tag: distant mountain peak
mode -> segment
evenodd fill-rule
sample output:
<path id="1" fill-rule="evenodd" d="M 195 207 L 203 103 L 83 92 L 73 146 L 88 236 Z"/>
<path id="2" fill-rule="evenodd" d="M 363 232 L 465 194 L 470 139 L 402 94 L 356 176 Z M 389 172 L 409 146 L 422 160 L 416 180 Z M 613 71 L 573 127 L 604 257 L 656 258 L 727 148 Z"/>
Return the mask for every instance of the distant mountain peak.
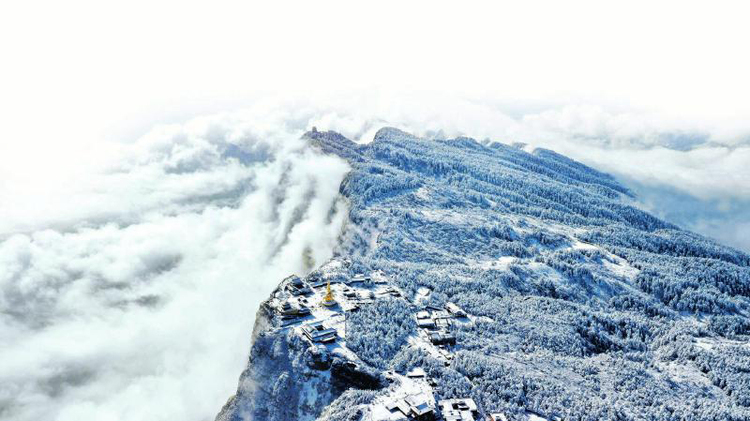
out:
<path id="1" fill-rule="evenodd" d="M 373 138 L 373 141 L 386 140 L 415 140 L 419 138 L 411 134 L 394 127 L 383 127 L 377 131 Z"/>

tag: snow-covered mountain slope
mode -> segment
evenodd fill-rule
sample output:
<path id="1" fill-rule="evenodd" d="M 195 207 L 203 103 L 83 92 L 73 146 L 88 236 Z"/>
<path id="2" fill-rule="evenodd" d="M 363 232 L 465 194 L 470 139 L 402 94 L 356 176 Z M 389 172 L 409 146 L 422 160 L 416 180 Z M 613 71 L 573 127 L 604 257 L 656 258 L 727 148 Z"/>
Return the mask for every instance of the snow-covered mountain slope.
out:
<path id="1" fill-rule="evenodd" d="M 526 419 L 604 420 L 749 420 L 750 412 L 750 256 L 674 226 L 627 204 L 631 193 L 611 177 L 546 149 L 529 152 L 501 144 L 480 144 L 472 139 L 424 140 L 392 128 L 380 129 L 372 143 L 360 146 L 334 132 L 311 131 L 305 137 L 325 151 L 346 158 L 353 168 L 340 187 L 350 204 L 350 217 L 334 259 L 302 279 L 287 278 L 259 310 L 248 366 L 241 377 L 238 391 L 221 411 L 217 420 L 312 420 L 463 419 L 455 417 Z M 325 303 L 326 285 L 330 281 L 334 302 Z M 448 400 L 469 398 L 471 405 Z"/>

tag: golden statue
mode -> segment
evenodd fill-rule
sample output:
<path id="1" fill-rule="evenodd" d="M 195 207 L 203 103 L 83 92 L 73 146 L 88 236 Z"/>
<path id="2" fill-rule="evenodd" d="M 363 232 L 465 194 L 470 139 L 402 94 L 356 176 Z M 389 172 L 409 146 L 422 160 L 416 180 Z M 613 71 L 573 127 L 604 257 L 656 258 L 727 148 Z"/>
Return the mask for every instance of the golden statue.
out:
<path id="1" fill-rule="evenodd" d="M 330 281 L 328 281 L 327 284 L 326 293 L 323 298 L 322 300 L 322 304 L 326 306 L 332 306 L 336 304 L 330 285 Z"/>

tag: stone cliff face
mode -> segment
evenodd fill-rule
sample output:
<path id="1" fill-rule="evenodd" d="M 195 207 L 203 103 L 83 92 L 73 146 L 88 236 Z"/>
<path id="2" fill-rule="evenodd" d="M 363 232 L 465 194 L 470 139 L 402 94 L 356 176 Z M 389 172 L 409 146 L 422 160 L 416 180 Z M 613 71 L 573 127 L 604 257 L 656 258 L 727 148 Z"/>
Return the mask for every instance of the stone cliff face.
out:
<path id="1" fill-rule="evenodd" d="M 348 389 L 373 390 L 383 387 L 384 380 L 381 376 L 354 363 L 335 349 L 331 353 L 326 346 L 314 344 L 305 338 L 298 328 L 283 326 L 283 322 L 274 313 L 274 306 L 279 297 L 289 298 L 281 289 L 277 289 L 269 300 L 265 301 L 257 313 L 248 365 L 241 375 L 236 395 L 230 398 L 217 416 L 216 421 L 279 420 L 314 420 L 338 397 Z"/>
<path id="2" fill-rule="evenodd" d="M 258 312 L 252 338 L 252 346 L 247 367 L 240 376 L 237 394 L 228 401 L 217 417 L 217 421 L 271 420 L 312 419 L 334 398 L 334 392 L 330 386 L 327 372 L 318 370 L 326 366 L 317 364 L 303 339 L 286 331 L 272 331 L 272 317 L 268 306 L 265 302 Z"/>

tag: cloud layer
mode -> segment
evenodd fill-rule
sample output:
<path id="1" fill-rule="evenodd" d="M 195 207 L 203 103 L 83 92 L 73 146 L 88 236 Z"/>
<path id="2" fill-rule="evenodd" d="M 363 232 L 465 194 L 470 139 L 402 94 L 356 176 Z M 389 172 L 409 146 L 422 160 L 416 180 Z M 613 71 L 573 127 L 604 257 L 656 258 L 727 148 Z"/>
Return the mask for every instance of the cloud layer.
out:
<path id="1" fill-rule="evenodd" d="M 5 239 L 0 244 L 0 342 L 13 345 L 0 348 L 0 419 L 119 420 L 211 419 L 234 390 L 238 376 L 246 362 L 252 324 L 258 305 L 284 275 L 302 273 L 330 257 L 346 215 L 346 205 L 338 199 L 338 187 L 348 168 L 342 160 L 317 154 L 298 139 L 303 132 L 264 121 L 248 115 L 197 120 L 185 125 L 159 128 L 134 144 L 118 146 L 113 165 L 99 172 L 86 174 L 66 190 L 52 194 L 53 201 L 38 200 L 43 206 L 24 216 L 17 209 L 3 207 Z"/>

